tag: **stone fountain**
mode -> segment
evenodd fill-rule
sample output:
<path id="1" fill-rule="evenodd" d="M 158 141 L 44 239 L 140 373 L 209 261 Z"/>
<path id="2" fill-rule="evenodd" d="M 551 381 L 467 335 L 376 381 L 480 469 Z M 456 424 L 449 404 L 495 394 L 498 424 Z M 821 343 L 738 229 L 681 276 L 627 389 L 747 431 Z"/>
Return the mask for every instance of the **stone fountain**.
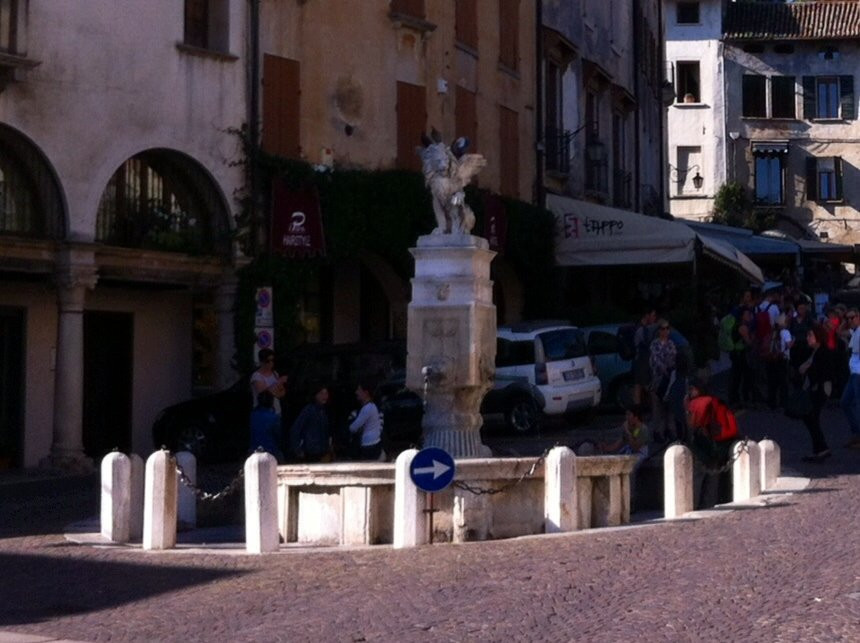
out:
<path id="1" fill-rule="evenodd" d="M 437 226 L 430 235 L 420 237 L 411 252 L 415 259 L 415 276 L 412 282 L 412 298 L 408 308 L 407 349 L 407 386 L 424 397 L 425 409 L 422 424 L 425 447 L 440 447 L 458 458 L 486 457 L 492 454 L 479 438 L 482 419 L 479 409 L 483 396 L 492 386 L 496 348 L 496 310 L 492 300 L 491 262 L 494 256 L 486 239 L 471 235 L 476 218 L 464 199 L 464 188 L 487 162 L 482 155 L 464 153 L 469 142 L 461 138 L 448 147 L 434 129 L 430 138 L 423 137 L 424 146 L 419 148 L 426 184 L 430 190 Z"/>

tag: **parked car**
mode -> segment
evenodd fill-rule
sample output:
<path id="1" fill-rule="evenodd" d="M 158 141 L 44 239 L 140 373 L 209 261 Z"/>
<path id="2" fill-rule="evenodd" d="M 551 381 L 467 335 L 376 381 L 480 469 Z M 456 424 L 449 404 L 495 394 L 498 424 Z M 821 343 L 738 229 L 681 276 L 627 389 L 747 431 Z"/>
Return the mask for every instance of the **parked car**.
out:
<path id="1" fill-rule="evenodd" d="M 564 322 L 548 321 L 533 321 L 498 328 L 497 336 L 496 377 L 501 380 L 518 378 L 536 388 L 544 400 L 543 413 L 547 415 L 568 414 L 591 410 L 599 405 L 601 397 L 601 383 L 596 374 L 594 364 L 588 354 L 585 336 L 581 329 Z"/>
<path id="2" fill-rule="evenodd" d="M 384 380 L 405 363 L 405 346 L 398 342 L 372 344 L 310 345 L 291 350 L 288 355 L 276 357 L 276 371 L 288 375 L 287 396 L 282 402 L 282 426 L 285 438 L 294 419 L 309 400 L 317 383 L 325 383 L 330 391 L 329 412 L 335 447 L 345 448 L 343 443 L 349 439 L 345 431 L 346 417 L 357 405 L 354 393 L 357 382 L 362 379 L 375 384 Z M 249 443 L 249 421 L 252 401 L 250 391 L 250 373 L 225 390 L 178 403 L 161 410 L 152 427 L 153 443 L 156 448 L 165 446 L 172 451 L 188 450 L 205 462 L 235 461 L 246 453 Z"/>
<path id="3" fill-rule="evenodd" d="M 633 378 L 631 372 L 632 361 L 624 359 L 621 354 L 619 332 L 625 324 L 614 323 L 581 328 L 586 338 L 588 353 L 594 360 L 603 391 L 601 403 L 606 406 L 628 407 L 632 402 Z M 669 337 L 687 354 L 687 358 L 692 364 L 692 357 L 689 341 L 673 327 Z"/>

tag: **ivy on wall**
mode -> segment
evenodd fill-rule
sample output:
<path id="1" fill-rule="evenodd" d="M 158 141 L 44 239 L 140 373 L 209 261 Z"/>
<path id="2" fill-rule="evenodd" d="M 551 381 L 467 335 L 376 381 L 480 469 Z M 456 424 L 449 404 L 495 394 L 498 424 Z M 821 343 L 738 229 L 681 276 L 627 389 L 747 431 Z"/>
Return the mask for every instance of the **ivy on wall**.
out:
<path id="1" fill-rule="evenodd" d="M 326 257 L 298 259 L 262 253 L 239 271 L 239 286 L 236 316 L 236 343 L 239 348 L 237 368 L 247 371 L 252 367 L 251 350 L 241 350 L 254 344 L 255 289 L 270 284 L 274 289 L 275 336 L 279 349 L 289 349 L 305 339 L 300 317 L 303 294 L 318 280 L 323 269 L 345 259 L 358 258 L 364 253 L 371 252 L 383 258 L 405 282 L 413 276 L 414 263 L 409 251 L 420 235 L 428 234 L 435 225 L 429 194 L 421 174 L 402 170 L 373 171 L 346 169 L 318 171 L 309 164 L 262 154 L 260 160 L 262 194 L 269 195 L 274 177 L 281 177 L 292 189 L 313 184 L 319 192 L 326 245 Z M 557 308 L 558 294 L 553 292 L 554 251 L 553 246 L 554 225 L 551 213 L 514 199 L 503 199 L 508 217 L 508 232 L 505 252 L 523 281 L 525 296 L 524 318 L 552 316 Z M 483 201 L 479 190 L 469 187 L 466 199 L 475 212 L 477 221 L 474 232 L 480 235 L 483 228 Z M 239 228 L 249 228 L 247 203 L 239 218 Z M 263 212 L 270 207 L 268 199 L 260 207 Z"/>

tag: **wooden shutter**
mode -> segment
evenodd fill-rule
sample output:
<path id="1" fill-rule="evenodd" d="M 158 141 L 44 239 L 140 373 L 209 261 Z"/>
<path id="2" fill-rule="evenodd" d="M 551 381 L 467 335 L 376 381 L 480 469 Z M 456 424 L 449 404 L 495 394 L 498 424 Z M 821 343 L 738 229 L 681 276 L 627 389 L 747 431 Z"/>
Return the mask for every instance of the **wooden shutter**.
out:
<path id="1" fill-rule="evenodd" d="M 402 82 L 397 82 L 397 102 L 396 106 L 397 116 L 397 156 L 396 165 L 401 168 L 421 171 L 421 162 L 415 148 L 421 145 L 421 134 L 424 133 L 427 116 L 426 109 L 426 92 L 424 86 L 418 86 Z"/>
<path id="2" fill-rule="evenodd" d="M 456 0 L 455 11 L 455 33 L 457 41 L 473 49 L 478 49 L 477 7 L 477 0 Z"/>
<path id="3" fill-rule="evenodd" d="M 513 70 L 518 70 L 518 42 L 519 10 L 519 0 L 499 0 L 499 57 L 500 63 Z"/>
<path id="4" fill-rule="evenodd" d="M 808 201 L 816 201 L 818 197 L 818 182 L 817 161 L 817 157 L 808 156 L 806 159 L 806 196 Z"/>
<path id="5" fill-rule="evenodd" d="M 836 200 L 840 201 L 844 199 L 843 190 L 843 165 L 841 157 L 833 157 L 833 162 L 835 178 L 835 182 L 836 194 L 835 193 Z"/>
<path id="6" fill-rule="evenodd" d="M 425 16 L 424 0 L 391 0 L 390 7 L 392 13 L 397 13 L 423 19 Z"/>
<path id="7" fill-rule="evenodd" d="M 809 76 L 803 76 L 803 98 L 804 112 L 803 117 L 807 120 L 813 120 L 816 116 L 816 81 L 815 77 Z"/>
<path id="8" fill-rule="evenodd" d="M 853 76 L 849 75 L 842 75 L 840 81 L 841 118 L 847 120 L 855 120 L 856 114 L 853 81 Z"/>
<path id="9" fill-rule="evenodd" d="M 456 102 L 455 107 L 455 137 L 465 136 L 471 141 L 467 152 L 476 152 L 478 148 L 477 135 L 477 121 L 476 94 L 457 85 L 455 98 Z"/>
<path id="10" fill-rule="evenodd" d="M 518 112 L 500 106 L 500 193 L 506 196 L 519 198 L 519 178 L 518 174 L 519 162 L 519 143 Z"/>
<path id="11" fill-rule="evenodd" d="M 300 134 L 300 62 L 265 53 L 263 65 L 262 148 L 268 153 L 291 158 L 301 158 Z"/>

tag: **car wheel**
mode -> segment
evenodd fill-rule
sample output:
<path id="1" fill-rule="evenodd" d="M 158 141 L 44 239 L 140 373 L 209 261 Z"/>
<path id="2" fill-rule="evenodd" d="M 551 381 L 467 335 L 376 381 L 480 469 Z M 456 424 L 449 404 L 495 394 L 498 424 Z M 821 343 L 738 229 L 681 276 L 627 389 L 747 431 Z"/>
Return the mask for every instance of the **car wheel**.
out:
<path id="1" fill-rule="evenodd" d="M 181 429 L 177 435 L 174 447 L 174 452 L 179 452 L 183 451 L 191 453 L 199 460 L 205 451 L 206 441 L 206 436 L 202 429 L 196 426 L 186 426 Z"/>
<path id="2" fill-rule="evenodd" d="M 526 397 L 518 397 L 511 401 L 505 412 L 505 420 L 507 425 L 513 432 L 520 433 L 527 433 L 535 431 L 538 427 L 540 422 L 540 412 L 534 400 Z"/>

